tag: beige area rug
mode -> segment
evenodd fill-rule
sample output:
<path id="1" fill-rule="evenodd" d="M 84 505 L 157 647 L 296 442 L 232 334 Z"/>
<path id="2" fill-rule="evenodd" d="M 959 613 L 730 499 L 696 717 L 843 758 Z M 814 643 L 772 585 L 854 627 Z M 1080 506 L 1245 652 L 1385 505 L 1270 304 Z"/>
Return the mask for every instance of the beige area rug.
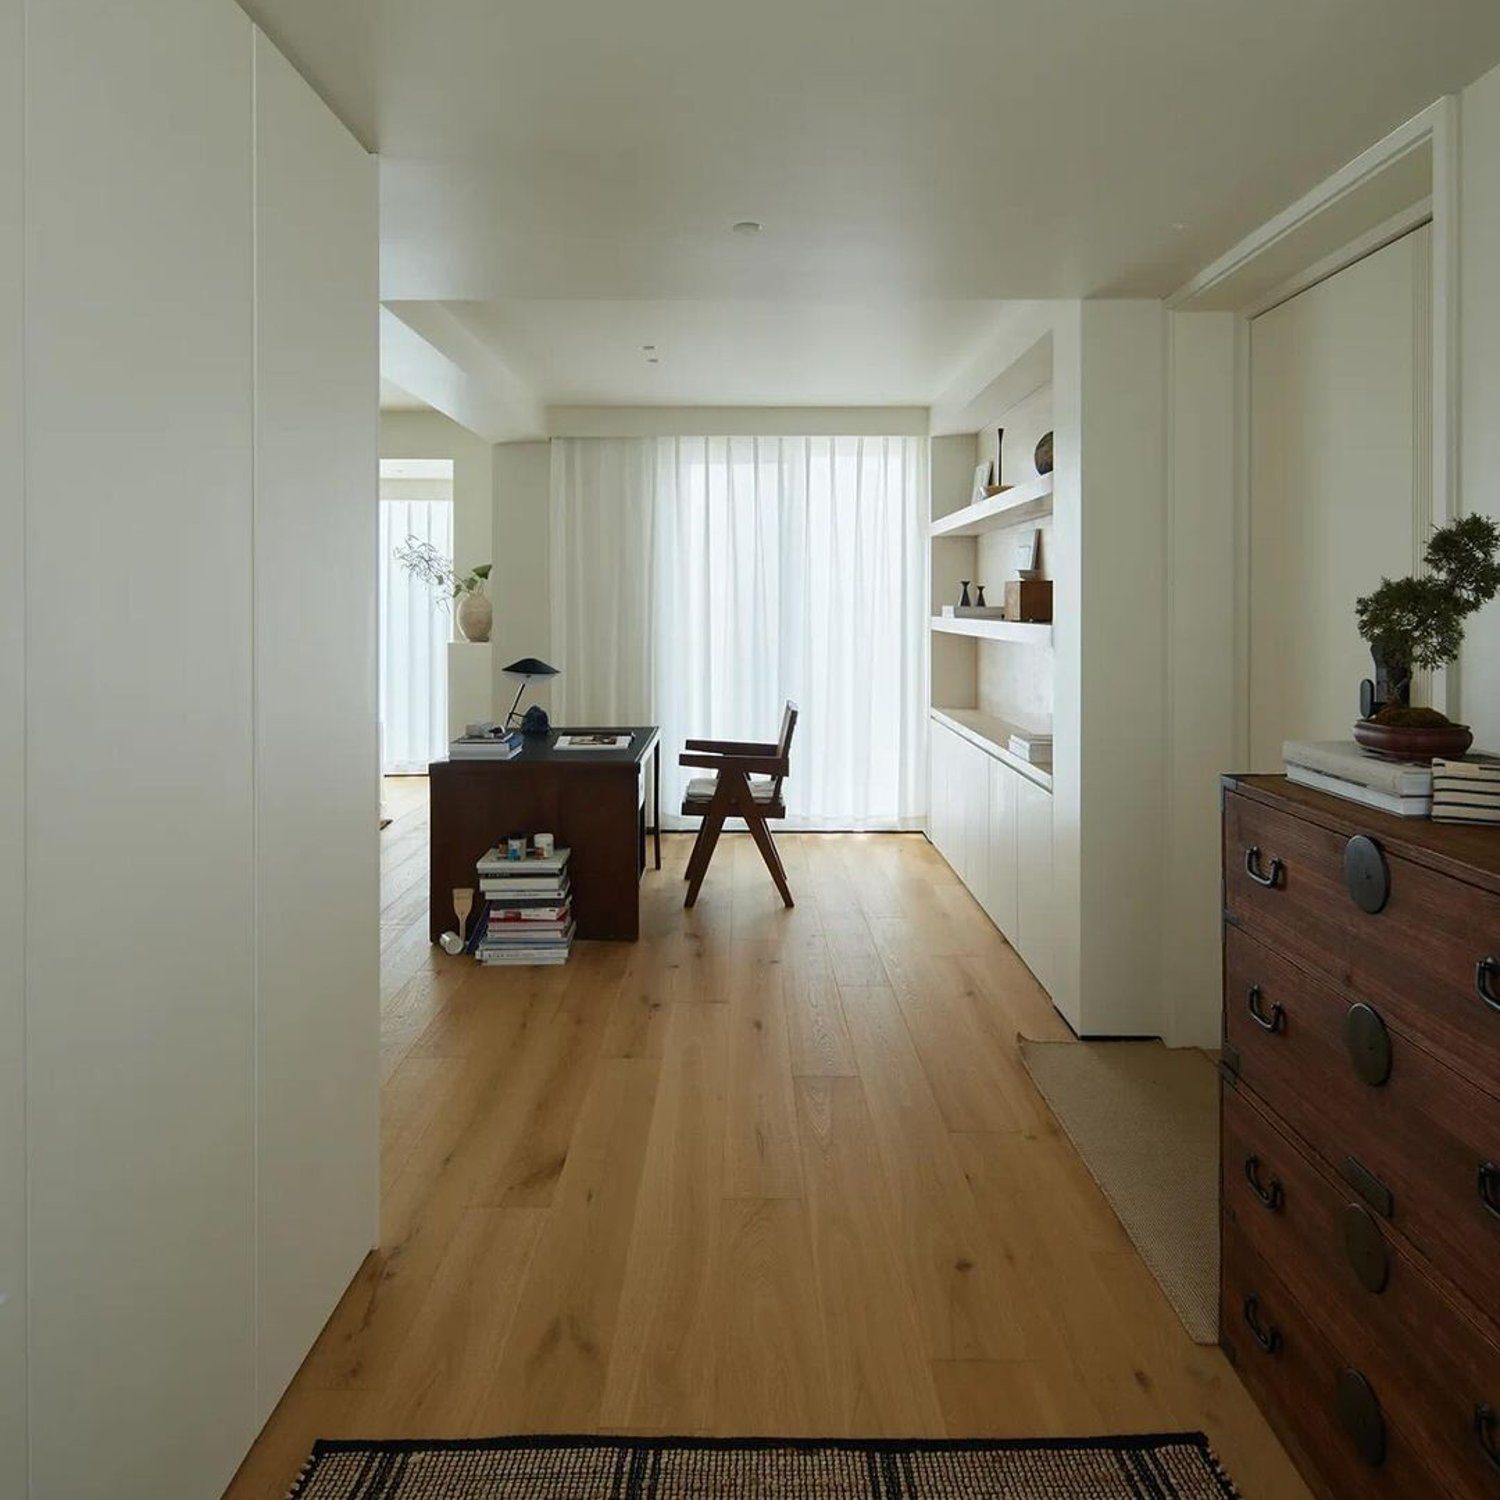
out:
<path id="1" fill-rule="evenodd" d="M 1207 1055 L 1194 1049 L 1169 1049 L 1158 1042 L 1040 1042 L 1020 1039 L 1026 1069 L 1114 1209 L 1128 1235 L 1196 1343 L 1217 1343 L 1219 1254 L 1218 1223 L 1219 1124 L 1217 1071 Z"/>

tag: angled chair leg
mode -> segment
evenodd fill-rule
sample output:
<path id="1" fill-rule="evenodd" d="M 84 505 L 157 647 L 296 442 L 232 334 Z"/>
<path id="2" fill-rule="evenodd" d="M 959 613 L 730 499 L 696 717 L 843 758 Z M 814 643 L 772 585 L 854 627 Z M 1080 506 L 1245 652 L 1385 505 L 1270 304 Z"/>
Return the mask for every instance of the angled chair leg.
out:
<path id="1" fill-rule="evenodd" d="M 695 854 L 698 863 L 692 875 L 684 905 L 687 909 L 694 906 L 705 875 L 725 820 L 725 814 L 718 812 L 710 812 L 705 817 L 700 835 L 701 855 Z"/>
<path id="2" fill-rule="evenodd" d="M 791 909 L 795 904 L 789 889 L 784 870 L 769 827 L 764 818 L 752 817 L 745 820 L 786 907 Z"/>
<path id="3" fill-rule="evenodd" d="M 700 824 L 690 855 L 685 867 L 683 876 L 684 880 L 691 880 L 698 863 L 703 846 L 706 826 L 706 818 Z"/>

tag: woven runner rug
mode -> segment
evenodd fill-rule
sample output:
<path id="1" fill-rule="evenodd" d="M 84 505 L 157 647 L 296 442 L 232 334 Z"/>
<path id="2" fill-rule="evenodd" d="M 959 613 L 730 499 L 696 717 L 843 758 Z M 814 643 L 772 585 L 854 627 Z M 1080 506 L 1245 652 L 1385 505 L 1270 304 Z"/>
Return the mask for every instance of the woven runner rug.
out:
<path id="1" fill-rule="evenodd" d="M 719 1500 L 1083 1500 L 1224 1500 L 1237 1494 L 1200 1432 L 1088 1439 L 935 1441 L 755 1439 L 645 1439 L 590 1437 L 530 1437 L 443 1441 L 318 1441 L 291 1500 Z"/>

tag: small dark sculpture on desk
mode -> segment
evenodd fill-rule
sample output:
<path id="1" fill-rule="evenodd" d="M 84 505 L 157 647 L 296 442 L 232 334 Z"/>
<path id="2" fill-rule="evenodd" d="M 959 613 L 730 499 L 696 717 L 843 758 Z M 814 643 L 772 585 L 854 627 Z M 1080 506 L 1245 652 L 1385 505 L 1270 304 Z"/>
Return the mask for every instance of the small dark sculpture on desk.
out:
<path id="1" fill-rule="evenodd" d="M 1434 709 L 1410 705 L 1411 682 L 1416 668 L 1438 669 L 1458 659 L 1467 617 L 1500 593 L 1500 524 L 1476 513 L 1435 529 L 1425 552 L 1426 576 L 1383 580 L 1377 589 L 1355 602 L 1358 631 L 1370 648 L 1376 676 L 1360 683 L 1360 720 L 1354 725 L 1354 738 L 1369 753 L 1392 759 L 1425 760 L 1462 757 L 1472 743 L 1472 732 Z"/>
<path id="2" fill-rule="evenodd" d="M 515 698 L 505 720 L 505 725 L 508 730 L 518 717 L 519 702 L 528 684 L 533 678 L 549 678 L 558 674 L 559 670 L 536 658 L 521 658 L 502 669 L 508 675 L 519 677 L 520 681 Z M 550 730 L 550 721 L 544 709 L 534 704 L 521 720 L 521 731 L 527 735 L 544 735 Z"/>

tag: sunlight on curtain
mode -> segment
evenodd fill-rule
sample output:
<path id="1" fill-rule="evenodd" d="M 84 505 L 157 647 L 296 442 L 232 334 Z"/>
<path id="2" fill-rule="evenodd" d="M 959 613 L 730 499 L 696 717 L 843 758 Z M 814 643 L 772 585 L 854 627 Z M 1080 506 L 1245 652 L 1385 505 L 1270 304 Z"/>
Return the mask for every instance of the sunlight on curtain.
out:
<path id="1" fill-rule="evenodd" d="M 915 437 L 558 439 L 553 444 L 553 648 L 563 675 L 555 683 L 558 722 L 660 722 L 664 740 L 663 801 L 668 811 L 678 805 L 687 775 L 674 762 L 686 736 L 764 740 L 774 735 L 788 697 L 802 708 L 787 793 L 789 822 L 800 827 L 875 828 L 918 826 L 925 805 L 924 667 L 926 441 Z"/>
<path id="2" fill-rule="evenodd" d="M 379 514 L 379 703 L 385 775 L 426 771 L 430 762 L 446 754 L 448 742 L 447 707 L 447 646 L 452 634 L 450 608 L 396 562 L 393 553 L 410 536 L 430 542 L 451 559 L 453 523 L 451 462 L 447 464 L 447 478 L 405 473 L 416 466 L 414 461 L 382 461 Z"/>

